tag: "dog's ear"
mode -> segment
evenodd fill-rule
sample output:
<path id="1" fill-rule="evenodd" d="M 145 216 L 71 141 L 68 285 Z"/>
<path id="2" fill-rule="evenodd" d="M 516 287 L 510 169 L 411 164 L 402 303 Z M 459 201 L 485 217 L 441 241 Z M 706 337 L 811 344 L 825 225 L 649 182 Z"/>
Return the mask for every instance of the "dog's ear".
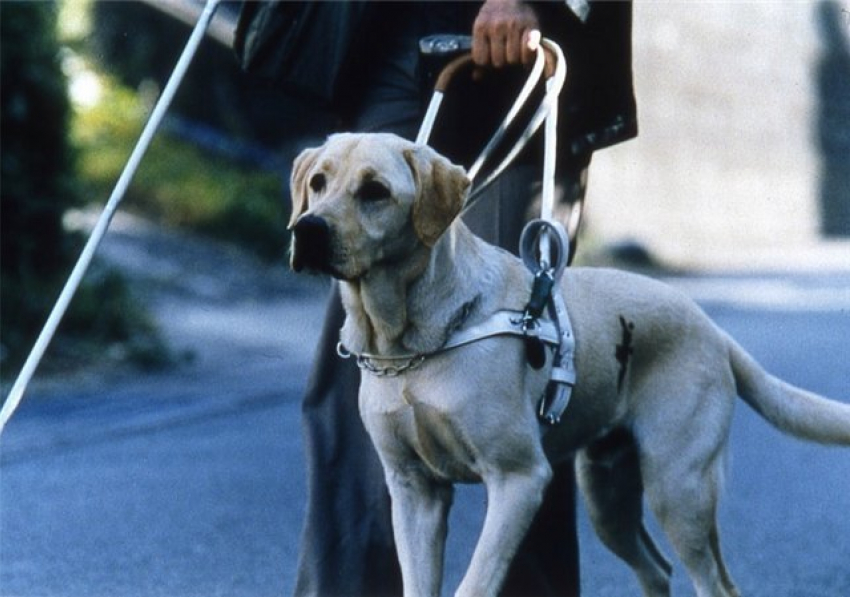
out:
<path id="1" fill-rule="evenodd" d="M 307 206 L 308 184 L 308 174 L 316 162 L 320 153 L 320 148 L 309 148 L 302 151 L 294 161 L 290 178 L 290 191 L 292 202 L 292 212 L 288 227 L 290 229 L 294 226 L 298 219 L 306 210 Z"/>
<path id="2" fill-rule="evenodd" d="M 462 167 L 455 165 L 429 147 L 421 145 L 404 150 L 404 156 L 414 175 L 416 186 L 416 195 L 412 215 L 414 229 L 419 239 L 428 247 L 432 247 L 460 212 L 470 183 L 465 171 Z"/>

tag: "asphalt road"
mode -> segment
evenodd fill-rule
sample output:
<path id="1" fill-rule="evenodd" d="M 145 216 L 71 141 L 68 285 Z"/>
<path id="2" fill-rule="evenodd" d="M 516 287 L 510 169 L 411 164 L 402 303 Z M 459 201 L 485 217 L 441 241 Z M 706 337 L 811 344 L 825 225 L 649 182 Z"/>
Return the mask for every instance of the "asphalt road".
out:
<path id="1" fill-rule="evenodd" d="M 298 403 L 323 305 L 324 284 L 295 285 L 283 277 L 261 293 L 235 300 L 235 294 L 212 292 L 199 310 L 196 299 L 159 295 L 158 310 L 169 319 L 171 340 L 197 357 L 176 371 L 155 375 L 99 375 L 36 385 L 0 440 L 0 596 L 278 596 L 291 594 L 305 490 Z M 850 450 L 807 444 L 781 435 L 742 404 L 737 410 L 732 436 L 727 487 L 720 513 L 722 539 L 729 566 L 744 594 L 753 597 L 843 597 L 850 594 Z M 672 279 L 699 300 L 711 316 L 756 356 L 767 369 L 796 384 L 850 402 L 850 273 L 787 275 L 752 275 Z M 639 595 L 630 571 L 603 548 L 579 511 L 585 597 Z M 452 518 L 446 587 L 457 585 L 480 525 L 484 496 L 479 487 L 461 490 Z M 681 565 L 676 560 L 674 595 L 693 595 Z"/>

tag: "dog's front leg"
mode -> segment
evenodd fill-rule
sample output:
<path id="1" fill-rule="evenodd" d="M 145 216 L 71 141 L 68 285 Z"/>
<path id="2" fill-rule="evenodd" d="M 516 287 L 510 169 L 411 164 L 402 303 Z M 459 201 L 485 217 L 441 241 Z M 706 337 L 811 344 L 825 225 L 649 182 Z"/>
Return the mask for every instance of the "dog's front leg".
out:
<path id="1" fill-rule="evenodd" d="M 387 481 L 392 501 L 393 528 L 402 574 L 405 597 L 435 597 L 439 595 L 442 582 L 445 544 L 448 513 L 453 497 L 453 487 L 449 484 L 439 483 L 408 462 L 406 470 L 388 472 Z"/>
<path id="2" fill-rule="evenodd" d="M 494 597 L 498 594 L 509 566 L 541 503 L 552 474 L 549 464 L 543 459 L 531 469 L 506 473 L 496 472 L 491 476 L 484 477 L 488 498 L 488 506 L 483 528 L 469 568 L 457 592 L 455 597 Z"/>

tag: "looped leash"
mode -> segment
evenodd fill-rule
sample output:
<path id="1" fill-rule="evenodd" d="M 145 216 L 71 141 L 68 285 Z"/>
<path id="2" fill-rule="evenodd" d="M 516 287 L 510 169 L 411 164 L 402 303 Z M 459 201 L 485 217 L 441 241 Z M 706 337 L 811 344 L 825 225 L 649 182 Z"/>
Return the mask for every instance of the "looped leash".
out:
<path id="1" fill-rule="evenodd" d="M 489 142 L 468 171 L 469 181 L 474 182 L 482 167 L 503 140 L 507 131 L 545 72 L 547 77 L 545 95 L 515 144 L 484 181 L 474 187 L 466 199 L 460 215 L 468 211 L 491 183 L 511 164 L 545 121 L 541 212 L 541 218 L 528 223 L 522 233 L 520 244 L 520 256 L 534 276 L 530 300 L 520 318 L 511 322 L 520 326 L 524 334 L 531 335 L 542 323 L 545 310 L 557 329 L 557 341 L 550 382 L 539 404 L 539 416 L 546 424 L 558 424 L 568 404 L 576 379 L 574 360 L 575 344 L 572 328 L 560 288 L 561 277 L 570 259 L 569 235 L 562 225 L 554 219 L 558 98 L 566 78 L 566 62 L 561 48 L 549 39 L 542 39 L 537 51 L 535 62 L 524 85 L 503 121 Z M 471 56 L 465 55 L 451 62 L 441 73 L 417 138 L 417 143 L 427 143 L 449 81 L 459 69 L 472 64 Z"/>
<path id="2" fill-rule="evenodd" d="M 533 273 L 544 270 L 552 270 L 556 278 L 560 279 L 569 261 L 570 255 L 570 247 L 568 235 L 563 225 L 557 221 L 546 219 L 535 219 L 526 224 L 520 238 L 520 256 L 525 266 Z M 545 252 L 542 244 L 547 244 Z"/>
<path id="3" fill-rule="evenodd" d="M 476 185 L 467 197 L 460 215 L 466 213 L 481 196 L 484 190 L 497 179 L 525 147 L 544 122 L 557 112 L 557 101 L 566 77 L 566 63 L 560 47 L 549 39 L 542 39 L 537 51 L 535 61 L 523 86 L 502 122 L 488 143 L 467 171 L 468 178 L 474 183 L 483 166 L 503 141 L 508 130 L 540 81 L 541 77 L 546 74 L 546 92 L 537 109 L 512 148 L 493 169 L 484 181 Z M 445 93 L 451 80 L 458 72 L 473 65 L 472 56 L 467 54 L 455 59 L 445 67 L 439 76 L 430 102 L 416 139 L 417 143 L 427 144 Z M 552 146 L 552 167 L 545 165 L 549 158 L 544 158 L 544 195 L 547 175 L 551 175 L 552 196 L 554 196 L 554 146 Z"/>
<path id="4" fill-rule="evenodd" d="M 541 218 L 527 223 L 520 238 L 520 256 L 526 266 L 534 275 L 531 297 L 524 312 L 523 324 L 527 326 L 536 325 L 546 307 L 559 332 L 559 343 L 555 350 L 550 382 L 539 404 L 538 415 L 546 424 L 553 425 L 559 423 L 568 405 L 576 382 L 575 355 L 575 341 L 571 324 L 561 290 L 561 277 L 570 260 L 570 245 L 569 236 L 562 224 L 554 219 L 556 154 L 557 146 L 557 100 L 564 81 L 566 72 L 564 55 L 556 44 L 548 40 L 542 42 L 557 56 L 560 67 L 547 82 L 547 92 L 543 102 L 546 107 L 544 137 L 544 154 L 541 207 Z"/>

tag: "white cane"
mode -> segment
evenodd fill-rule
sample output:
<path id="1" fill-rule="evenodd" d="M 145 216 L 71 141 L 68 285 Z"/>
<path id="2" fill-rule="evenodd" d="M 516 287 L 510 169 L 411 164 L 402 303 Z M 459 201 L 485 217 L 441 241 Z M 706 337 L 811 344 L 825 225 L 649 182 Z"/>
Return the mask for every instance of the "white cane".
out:
<path id="1" fill-rule="evenodd" d="M 63 289 L 0 411 L 0 435 L 18 406 L 31 379 L 58 327 L 96 252 L 120 203 L 172 100 L 205 34 L 220 0 L 207 0 L 205 7 L 159 99 L 156 104 L 118 181 Z"/>

